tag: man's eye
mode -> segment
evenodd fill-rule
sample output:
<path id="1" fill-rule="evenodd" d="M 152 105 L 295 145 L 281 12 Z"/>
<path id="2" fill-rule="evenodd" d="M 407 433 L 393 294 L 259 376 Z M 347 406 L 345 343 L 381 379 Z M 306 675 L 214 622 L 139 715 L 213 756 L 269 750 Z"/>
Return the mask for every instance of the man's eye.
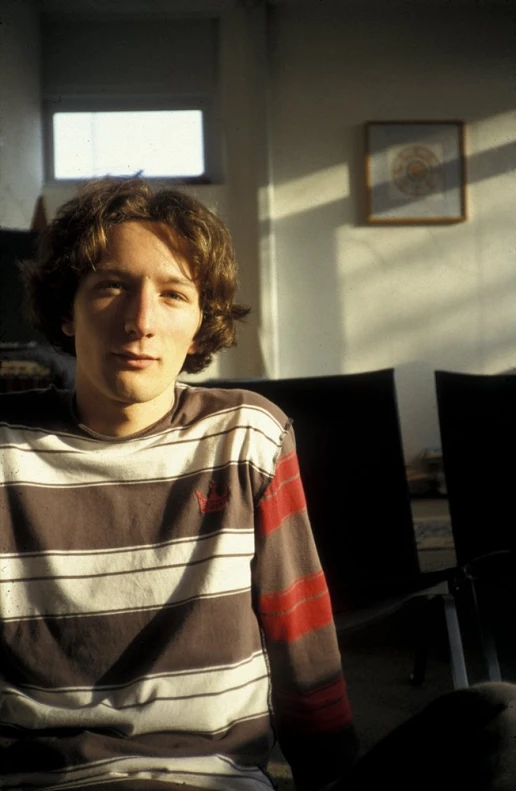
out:
<path id="1" fill-rule="evenodd" d="M 168 292 L 163 292 L 162 296 L 163 296 L 168 299 L 172 300 L 185 301 L 185 299 L 184 295 L 178 292 L 174 291 L 166 291 Z"/>
<path id="2" fill-rule="evenodd" d="M 104 281 L 98 284 L 98 288 L 101 290 L 110 291 L 118 291 L 123 288 L 123 284 L 119 281 Z"/>

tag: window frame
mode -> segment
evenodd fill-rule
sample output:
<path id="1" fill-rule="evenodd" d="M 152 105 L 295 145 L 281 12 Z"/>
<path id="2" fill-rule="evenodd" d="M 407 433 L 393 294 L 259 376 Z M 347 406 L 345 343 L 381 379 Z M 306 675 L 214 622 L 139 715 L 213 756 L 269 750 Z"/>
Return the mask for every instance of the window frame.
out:
<path id="1" fill-rule="evenodd" d="M 48 185 L 78 186 L 91 179 L 87 178 L 59 179 L 55 177 L 54 164 L 54 147 L 53 118 L 54 114 L 64 112 L 109 112 L 180 111 L 197 110 L 203 113 L 204 174 L 197 176 L 175 176 L 143 177 L 149 181 L 185 184 L 213 184 L 221 181 L 221 172 L 220 133 L 215 122 L 212 104 L 208 97 L 151 95 L 134 97 L 120 96 L 58 96 L 47 96 L 44 101 L 44 146 L 45 180 Z"/>

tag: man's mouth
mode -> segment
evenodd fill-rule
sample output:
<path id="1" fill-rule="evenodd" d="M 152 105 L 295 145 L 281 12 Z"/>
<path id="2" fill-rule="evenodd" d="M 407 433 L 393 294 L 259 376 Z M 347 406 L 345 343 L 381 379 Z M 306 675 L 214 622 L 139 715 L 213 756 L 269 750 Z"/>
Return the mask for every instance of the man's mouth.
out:
<path id="1" fill-rule="evenodd" d="M 115 353 L 117 356 L 121 356 L 129 359 L 140 360 L 153 360 L 157 358 L 155 358 L 149 355 L 143 354 L 138 354 L 129 352 L 125 352 L 121 352 Z"/>
<path id="2" fill-rule="evenodd" d="M 158 359 L 145 354 L 136 354 L 128 352 L 116 352 L 113 354 L 122 366 L 135 369 L 148 367 L 153 364 Z"/>

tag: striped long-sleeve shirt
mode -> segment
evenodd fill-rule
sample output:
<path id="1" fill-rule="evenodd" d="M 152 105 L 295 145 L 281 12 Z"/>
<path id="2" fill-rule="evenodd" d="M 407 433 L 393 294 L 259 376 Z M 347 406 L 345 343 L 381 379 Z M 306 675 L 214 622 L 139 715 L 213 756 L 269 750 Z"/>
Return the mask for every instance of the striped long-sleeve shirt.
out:
<path id="1" fill-rule="evenodd" d="M 313 788 L 339 775 L 354 740 L 328 593 L 311 534 L 289 421 L 278 408 L 256 394 L 177 385 L 173 411 L 142 433 L 119 439 L 94 434 L 75 420 L 71 394 L 50 389 L 0 396 L 0 787 L 73 789 L 96 783 L 153 780 L 180 787 L 229 791 L 264 791 L 272 786 L 264 770 L 275 730 L 300 788 Z"/>

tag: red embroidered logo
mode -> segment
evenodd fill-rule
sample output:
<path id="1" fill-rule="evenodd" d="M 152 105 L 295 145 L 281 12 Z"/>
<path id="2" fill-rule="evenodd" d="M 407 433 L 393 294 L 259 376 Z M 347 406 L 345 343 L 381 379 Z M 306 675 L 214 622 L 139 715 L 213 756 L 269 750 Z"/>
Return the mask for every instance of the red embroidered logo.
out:
<path id="1" fill-rule="evenodd" d="M 216 481 L 211 481 L 209 485 L 209 491 L 207 496 L 204 496 L 198 488 L 195 492 L 198 500 L 201 513 L 210 513 L 219 512 L 223 510 L 227 504 L 228 498 L 228 487 L 226 486 L 223 492 L 218 494 Z"/>

